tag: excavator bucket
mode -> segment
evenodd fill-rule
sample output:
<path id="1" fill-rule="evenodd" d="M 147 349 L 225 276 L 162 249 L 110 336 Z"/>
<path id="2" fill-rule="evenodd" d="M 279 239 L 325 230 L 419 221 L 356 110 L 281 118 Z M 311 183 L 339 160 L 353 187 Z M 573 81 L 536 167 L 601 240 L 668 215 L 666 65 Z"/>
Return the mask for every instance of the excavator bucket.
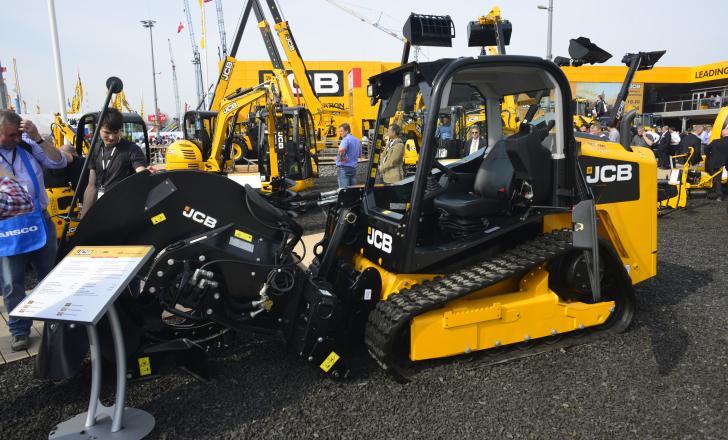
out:
<path id="1" fill-rule="evenodd" d="M 662 51 L 642 52 L 635 54 L 627 54 L 623 57 L 622 62 L 629 67 L 632 63 L 635 57 L 639 57 L 640 59 L 638 70 L 647 70 L 652 69 L 659 60 L 667 51 L 663 50 Z"/>
<path id="2" fill-rule="evenodd" d="M 414 46 L 425 46 L 452 47 L 452 40 L 455 36 L 455 30 L 453 21 L 449 15 L 445 16 L 425 15 L 412 13 L 404 25 L 403 32 L 404 37 Z"/>
<path id="3" fill-rule="evenodd" d="M 572 59 L 580 61 L 582 64 L 587 63 L 592 64 L 599 63 L 603 63 L 610 59 L 612 55 L 591 42 L 589 38 L 584 37 L 580 37 L 575 39 L 570 39 L 569 49 L 569 53 Z"/>
<path id="4" fill-rule="evenodd" d="M 498 46 L 498 42 L 496 26 L 494 23 L 486 24 L 482 24 L 478 21 L 470 21 L 467 28 L 468 46 L 472 47 Z M 512 32 L 512 25 L 510 21 L 506 20 L 501 20 L 500 23 L 503 40 L 503 45 L 509 45 Z"/>

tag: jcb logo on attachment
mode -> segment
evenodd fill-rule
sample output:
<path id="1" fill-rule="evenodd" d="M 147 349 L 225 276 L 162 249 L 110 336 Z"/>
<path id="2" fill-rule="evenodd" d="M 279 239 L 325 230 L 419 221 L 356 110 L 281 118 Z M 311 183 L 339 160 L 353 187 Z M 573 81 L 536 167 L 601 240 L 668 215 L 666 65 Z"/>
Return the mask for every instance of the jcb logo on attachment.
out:
<path id="1" fill-rule="evenodd" d="M 233 102 L 229 104 L 223 109 L 223 113 L 226 114 L 235 109 L 239 106 L 238 105 L 236 102 Z"/>
<path id="2" fill-rule="evenodd" d="M 586 181 L 591 184 L 596 183 L 609 183 L 617 181 L 619 182 L 631 180 L 633 176 L 631 164 L 621 164 L 615 165 L 590 166 L 586 168 Z"/>
<path id="3" fill-rule="evenodd" d="M 184 209 L 182 214 L 186 217 L 191 219 L 196 222 L 213 229 L 217 223 L 217 219 L 214 218 L 192 208 L 187 205 Z"/>
<path id="4" fill-rule="evenodd" d="M 382 251 L 386 253 L 391 253 L 392 249 L 392 236 L 377 229 L 370 227 L 368 228 L 367 243 Z"/>

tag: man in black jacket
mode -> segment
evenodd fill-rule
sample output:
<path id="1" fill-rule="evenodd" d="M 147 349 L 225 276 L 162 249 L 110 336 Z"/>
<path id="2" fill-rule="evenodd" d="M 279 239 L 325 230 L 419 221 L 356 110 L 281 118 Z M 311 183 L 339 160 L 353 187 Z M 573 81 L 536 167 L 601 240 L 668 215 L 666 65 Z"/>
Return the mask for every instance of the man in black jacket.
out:
<path id="1" fill-rule="evenodd" d="M 722 167 L 728 166 L 728 127 L 722 130 L 720 138 L 713 141 L 706 147 L 706 170 L 712 174 L 717 172 Z M 722 197 L 722 172 L 713 178 L 713 187 L 712 198 L 715 198 L 720 201 Z"/>
<path id="2" fill-rule="evenodd" d="M 123 124 L 123 115 L 114 108 L 109 108 L 100 124 L 99 134 L 102 142 L 94 148 L 94 152 L 89 161 L 89 173 L 88 184 L 84 195 L 81 216 L 82 218 L 98 198 L 126 177 L 145 170 L 147 165 L 145 155 L 137 145 L 121 137 L 121 131 Z"/>
<path id="3" fill-rule="evenodd" d="M 693 154 L 690 159 L 691 165 L 695 165 L 701 162 L 702 158 L 701 153 L 701 141 L 698 135 L 698 131 L 697 127 L 694 127 L 692 132 L 688 133 L 683 137 L 681 138 L 680 147 L 680 154 L 689 154 L 689 148 L 692 147 L 693 149 Z"/>
<path id="4" fill-rule="evenodd" d="M 660 137 L 656 143 L 654 147 L 657 151 L 658 159 L 658 167 L 661 169 L 670 169 L 670 156 L 672 152 L 671 139 L 671 134 L 668 126 L 663 126 L 661 130 Z"/>

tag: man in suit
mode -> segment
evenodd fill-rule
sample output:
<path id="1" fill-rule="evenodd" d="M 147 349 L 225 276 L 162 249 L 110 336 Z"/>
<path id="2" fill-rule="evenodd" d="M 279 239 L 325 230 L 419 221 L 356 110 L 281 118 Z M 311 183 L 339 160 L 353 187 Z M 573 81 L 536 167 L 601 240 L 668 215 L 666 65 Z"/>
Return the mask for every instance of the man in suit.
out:
<path id="1" fill-rule="evenodd" d="M 699 126 L 695 126 L 692 131 L 681 138 L 679 149 L 680 154 L 688 155 L 691 147 L 693 148 L 693 154 L 690 159 L 690 165 L 696 165 L 700 163 L 702 159 L 701 152 L 701 141 L 699 135 L 703 128 Z"/>
<path id="2" fill-rule="evenodd" d="M 721 138 L 712 141 L 706 148 L 706 170 L 712 174 L 717 172 L 721 167 L 728 166 L 728 127 L 721 130 Z M 721 200 L 723 196 L 722 191 L 722 172 L 713 178 L 713 190 L 710 198 Z"/>
<path id="3" fill-rule="evenodd" d="M 382 152 L 381 159 L 379 165 L 379 170 L 381 174 L 383 183 L 388 184 L 396 183 L 404 178 L 403 166 L 404 144 L 401 138 L 401 128 L 397 123 L 391 123 L 388 129 L 388 141 Z"/>
<path id="4" fill-rule="evenodd" d="M 670 131 L 668 126 L 663 126 L 661 130 L 660 137 L 655 144 L 658 156 L 658 167 L 661 169 L 670 169 L 670 155 L 672 154 L 671 135 Z"/>
<path id="5" fill-rule="evenodd" d="M 475 153 L 478 149 L 486 147 L 486 143 L 482 137 L 480 137 L 480 130 L 478 125 L 473 125 L 470 130 L 471 138 L 466 146 L 465 150 L 468 155 Z"/>

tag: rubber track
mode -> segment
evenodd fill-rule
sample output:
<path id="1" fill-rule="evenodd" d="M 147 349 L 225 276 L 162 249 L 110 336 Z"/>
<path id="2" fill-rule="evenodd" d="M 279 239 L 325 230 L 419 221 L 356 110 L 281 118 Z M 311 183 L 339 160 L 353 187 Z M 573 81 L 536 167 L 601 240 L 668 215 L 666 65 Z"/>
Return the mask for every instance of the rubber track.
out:
<path id="1" fill-rule="evenodd" d="M 365 333 L 365 343 L 369 352 L 379 365 L 400 380 L 404 379 L 399 370 L 397 361 L 406 357 L 406 353 L 399 353 L 401 337 L 412 319 L 419 315 L 442 306 L 448 302 L 515 276 L 519 276 L 538 266 L 562 255 L 573 249 L 571 231 L 564 230 L 542 235 L 518 245 L 502 253 L 450 274 L 420 283 L 409 288 L 400 290 L 398 294 L 391 294 L 386 301 L 380 301 L 369 316 Z"/>

